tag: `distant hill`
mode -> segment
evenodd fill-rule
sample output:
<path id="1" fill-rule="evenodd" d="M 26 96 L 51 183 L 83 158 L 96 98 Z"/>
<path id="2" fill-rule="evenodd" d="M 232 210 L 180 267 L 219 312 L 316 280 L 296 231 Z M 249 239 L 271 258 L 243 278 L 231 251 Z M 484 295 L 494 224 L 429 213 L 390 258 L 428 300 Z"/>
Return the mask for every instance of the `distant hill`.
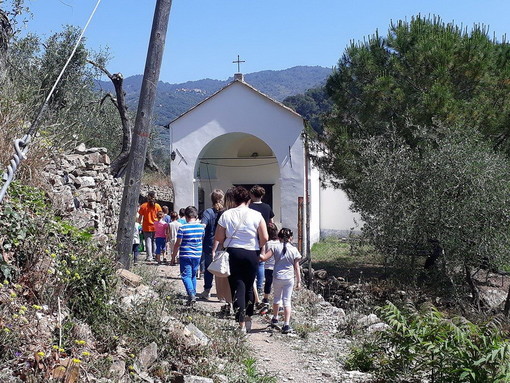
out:
<path id="1" fill-rule="evenodd" d="M 322 85 L 331 73 L 331 69 L 317 66 L 298 66 L 289 69 L 276 71 L 269 70 L 246 74 L 245 81 L 263 93 L 278 101 L 282 101 L 287 97 L 303 93 L 309 89 Z M 155 110 L 155 120 L 157 125 L 165 125 L 226 85 L 232 81 L 233 77 L 225 81 L 205 79 L 177 84 L 172 84 L 159 81 L 157 90 Z M 132 110 L 136 110 L 142 82 L 142 75 L 127 77 L 124 81 L 124 88 L 128 105 Z M 113 85 L 107 81 L 101 81 L 97 85 L 102 89 L 113 92 Z"/>

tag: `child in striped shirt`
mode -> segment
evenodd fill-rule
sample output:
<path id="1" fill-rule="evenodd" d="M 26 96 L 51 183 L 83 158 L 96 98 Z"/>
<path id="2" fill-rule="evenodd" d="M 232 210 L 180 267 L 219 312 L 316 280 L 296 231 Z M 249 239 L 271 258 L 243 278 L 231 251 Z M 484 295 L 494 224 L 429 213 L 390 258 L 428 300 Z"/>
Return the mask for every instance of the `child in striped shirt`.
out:
<path id="1" fill-rule="evenodd" d="M 191 305 L 195 303 L 196 299 L 196 277 L 199 266 L 202 253 L 202 245 L 205 229 L 204 225 L 198 221 L 198 210 L 193 206 L 188 206 L 185 210 L 186 223 L 179 227 L 177 234 L 177 238 L 173 250 L 172 260 L 179 254 L 181 278 L 186 289 L 188 297 L 188 304 Z"/>

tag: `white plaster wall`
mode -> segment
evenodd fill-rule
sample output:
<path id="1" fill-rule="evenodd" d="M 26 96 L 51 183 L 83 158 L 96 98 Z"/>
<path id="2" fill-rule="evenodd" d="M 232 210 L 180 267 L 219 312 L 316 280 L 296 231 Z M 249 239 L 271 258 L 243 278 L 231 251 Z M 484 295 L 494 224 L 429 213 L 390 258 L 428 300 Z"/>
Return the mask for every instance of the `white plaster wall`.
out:
<path id="1" fill-rule="evenodd" d="M 319 176 L 319 172 L 310 165 L 310 183 L 309 187 L 310 199 L 310 245 L 312 245 L 320 240 L 321 222 L 321 194 Z"/>
<path id="2" fill-rule="evenodd" d="M 320 188 L 320 218 L 321 236 L 328 236 L 332 235 L 337 236 L 347 236 L 351 231 L 358 232 L 361 230 L 362 222 L 359 214 L 352 212 L 349 208 L 351 203 L 344 191 L 330 187 L 325 188 Z"/>

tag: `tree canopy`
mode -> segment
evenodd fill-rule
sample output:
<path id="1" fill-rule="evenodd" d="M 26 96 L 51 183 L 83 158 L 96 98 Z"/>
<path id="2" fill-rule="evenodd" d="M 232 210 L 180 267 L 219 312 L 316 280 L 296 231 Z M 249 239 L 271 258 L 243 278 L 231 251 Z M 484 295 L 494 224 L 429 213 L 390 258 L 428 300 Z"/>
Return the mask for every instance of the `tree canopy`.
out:
<path id="1" fill-rule="evenodd" d="M 439 18 L 425 18 L 418 16 L 409 21 L 392 22 L 387 36 L 383 37 L 377 33 L 362 42 L 350 44 L 326 85 L 326 91 L 333 101 L 333 111 L 323 121 L 323 131 L 314 137 L 314 162 L 339 186 L 345 190 L 353 202 L 354 209 L 360 212 L 365 223 L 363 230 L 388 260 L 399 267 L 406 264 L 415 270 L 418 254 L 442 254 L 443 269 L 453 282 L 459 273 L 469 280 L 473 269 L 484 265 L 496 268 L 509 263 L 508 249 L 510 245 L 510 165 L 510 102 L 506 96 L 510 90 L 510 46 L 504 41 L 499 42 L 489 36 L 487 28 L 475 25 L 471 30 L 442 22 Z"/>

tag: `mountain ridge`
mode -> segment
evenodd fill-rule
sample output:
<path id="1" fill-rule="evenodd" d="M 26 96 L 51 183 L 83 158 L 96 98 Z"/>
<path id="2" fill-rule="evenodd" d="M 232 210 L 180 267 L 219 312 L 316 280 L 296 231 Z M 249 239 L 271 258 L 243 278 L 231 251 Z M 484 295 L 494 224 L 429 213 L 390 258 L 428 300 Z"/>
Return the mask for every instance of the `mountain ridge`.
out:
<path id="1" fill-rule="evenodd" d="M 225 80 L 217 80 L 208 78 L 172 84 L 167 82 L 159 81 L 158 84 L 155 105 L 155 124 L 162 126 L 166 125 L 171 121 L 233 81 L 233 76 Z M 309 89 L 322 85 L 331 73 L 333 69 L 317 66 L 297 66 L 282 70 L 267 70 L 245 74 L 244 78 L 246 82 L 261 92 L 280 102 L 287 97 L 303 93 Z M 142 82 L 144 75 L 133 75 L 124 79 L 123 87 L 126 94 L 126 99 L 128 106 L 131 110 L 136 110 Z M 113 83 L 99 80 L 96 84 L 101 91 L 114 92 Z"/>

